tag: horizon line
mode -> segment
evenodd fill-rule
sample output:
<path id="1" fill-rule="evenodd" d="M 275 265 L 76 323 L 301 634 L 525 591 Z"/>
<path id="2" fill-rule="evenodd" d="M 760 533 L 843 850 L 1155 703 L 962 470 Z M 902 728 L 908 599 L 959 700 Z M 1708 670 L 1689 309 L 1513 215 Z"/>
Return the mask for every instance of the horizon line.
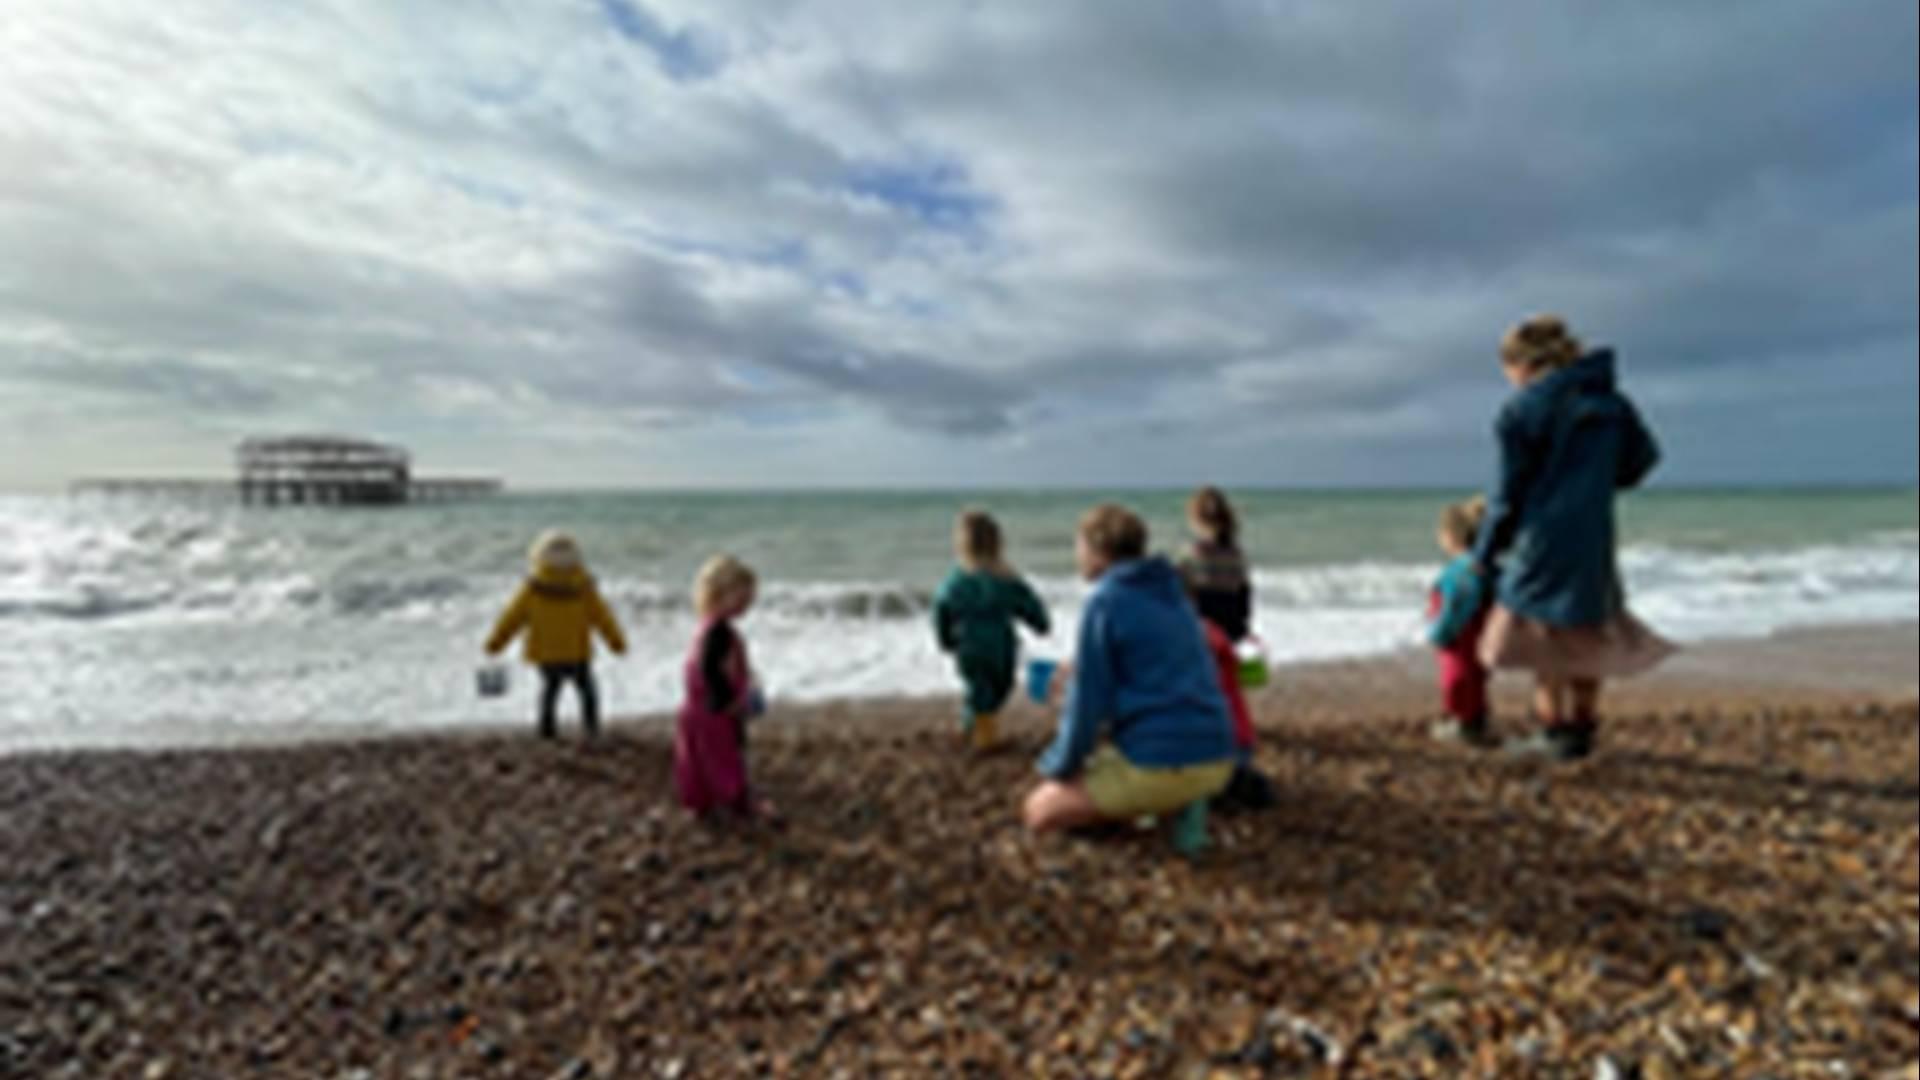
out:
<path id="1" fill-rule="evenodd" d="M 519 484 L 504 480 L 501 495 L 752 495 L 921 494 L 1029 494 L 1123 492 L 1173 493 L 1191 491 L 1202 485 L 1197 483 L 1123 483 L 1067 482 L 1048 484 L 816 484 L 777 486 L 742 484 Z M 1644 493 L 1698 494 L 1777 492 L 1920 492 L 1920 481 L 1716 481 L 1693 483 L 1655 484 L 1621 494 Z M 1436 493 L 1480 489 L 1480 484 L 1431 483 L 1265 484 L 1215 483 L 1227 491 L 1266 494 Z M 88 478 L 81 478 L 45 488 L 0 486 L 0 495 L 75 495 L 74 487 Z M 231 478 L 203 476 L 171 478 L 216 488 Z"/>

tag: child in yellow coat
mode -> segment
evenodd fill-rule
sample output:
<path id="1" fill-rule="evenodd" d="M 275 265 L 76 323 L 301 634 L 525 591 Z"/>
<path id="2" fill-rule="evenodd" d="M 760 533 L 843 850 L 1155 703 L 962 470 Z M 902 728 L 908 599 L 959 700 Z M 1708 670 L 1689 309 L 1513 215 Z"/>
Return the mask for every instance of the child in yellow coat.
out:
<path id="1" fill-rule="evenodd" d="M 591 670 L 592 634 L 597 631 L 614 653 L 625 655 L 626 644 L 622 630 L 586 570 L 579 545 L 569 534 L 550 530 L 537 538 L 529 552 L 531 571 L 497 621 L 484 647 L 489 655 L 497 655 L 524 629 L 523 657 L 540 670 L 542 680 L 538 731 L 543 738 L 556 737 L 556 703 L 562 686 L 571 681 L 579 696 L 584 730 L 589 738 L 599 734 L 598 698 Z"/>

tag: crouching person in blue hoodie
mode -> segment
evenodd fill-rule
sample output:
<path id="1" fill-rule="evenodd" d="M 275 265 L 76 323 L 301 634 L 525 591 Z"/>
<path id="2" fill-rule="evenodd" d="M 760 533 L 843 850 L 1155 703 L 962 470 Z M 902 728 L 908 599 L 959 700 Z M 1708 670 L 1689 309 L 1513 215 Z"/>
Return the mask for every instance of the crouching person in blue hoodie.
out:
<path id="1" fill-rule="evenodd" d="M 1024 823 L 1033 831 L 1064 829 L 1173 811 L 1218 794 L 1228 784 L 1236 758 L 1230 717 L 1202 631 L 1177 570 L 1164 557 L 1146 557 L 1147 529 L 1139 517 L 1122 507 L 1108 504 L 1095 507 L 1081 519 L 1076 540 L 1076 559 L 1083 578 L 1096 583 L 1083 612 L 1069 686 L 1055 738 L 1036 764 L 1045 779 L 1024 801 Z"/>

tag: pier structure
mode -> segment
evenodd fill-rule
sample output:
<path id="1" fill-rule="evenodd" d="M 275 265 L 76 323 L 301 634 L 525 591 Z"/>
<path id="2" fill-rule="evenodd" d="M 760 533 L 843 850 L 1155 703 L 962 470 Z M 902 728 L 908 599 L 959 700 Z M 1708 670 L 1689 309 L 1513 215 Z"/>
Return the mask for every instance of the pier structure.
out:
<path id="1" fill-rule="evenodd" d="M 247 438 L 235 450 L 240 500 L 244 503 L 342 504 L 371 505 L 407 502 L 411 475 L 411 455 L 404 449 L 367 440 L 318 436 Z"/>
<path id="2" fill-rule="evenodd" d="M 106 478 L 77 481 L 72 488 L 78 492 L 145 495 L 235 493 L 243 504 L 270 505 L 371 506 L 470 498 L 497 493 L 503 487 L 498 479 L 485 477 L 419 477 L 413 473 L 410 453 L 401 447 L 364 439 L 334 436 L 300 435 L 246 438 L 234 451 L 237 481 L 173 478 Z"/>

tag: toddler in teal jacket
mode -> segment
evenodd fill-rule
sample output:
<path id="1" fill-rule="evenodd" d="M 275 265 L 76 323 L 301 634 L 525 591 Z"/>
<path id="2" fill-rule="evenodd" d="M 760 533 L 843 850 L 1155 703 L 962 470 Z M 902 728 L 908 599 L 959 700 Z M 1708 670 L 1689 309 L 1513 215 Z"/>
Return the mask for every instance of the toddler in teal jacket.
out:
<path id="1" fill-rule="evenodd" d="M 963 726 L 978 750 L 992 749 L 998 741 L 997 717 L 1010 694 L 1016 678 L 1018 648 L 1015 621 L 1023 622 L 1039 634 L 1049 633 L 1048 611 L 1030 586 L 1003 560 L 1001 531 L 996 521 L 984 511 L 966 510 L 956 520 L 954 543 L 958 563 L 937 590 L 933 606 L 934 630 L 941 649 L 951 654 L 965 687 Z"/>

